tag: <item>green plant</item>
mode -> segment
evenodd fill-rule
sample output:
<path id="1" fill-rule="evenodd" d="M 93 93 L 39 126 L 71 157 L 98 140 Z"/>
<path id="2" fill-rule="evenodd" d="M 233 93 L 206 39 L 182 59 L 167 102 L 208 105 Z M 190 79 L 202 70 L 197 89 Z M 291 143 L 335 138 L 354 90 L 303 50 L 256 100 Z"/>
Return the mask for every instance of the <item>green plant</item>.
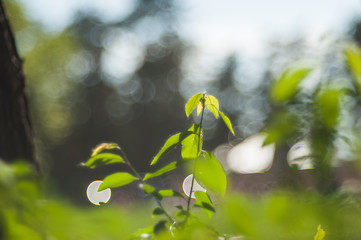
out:
<path id="1" fill-rule="evenodd" d="M 354 110 L 360 102 L 361 49 L 352 45 L 344 50 L 345 63 L 354 81 L 339 82 L 336 78 L 319 84 L 310 90 L 302 89 L 301 84 L 312 72 L 311 67 L 297 66 L 290 67 L 271 85 L 270 92 L 272 112 L 263 131 L 268 134 L 264 144 L 274 143 L 281 154 L 274 161 L 286 161 L 286 155 L 289 148 L 288 144 L 305 139 L 310 145 L 311 154 L 303 157 L 312 160 L 315 183 L 318 193 L 313 195 L 308 192 L 296 192 L 301 188 L 289 188 L 284 192 L 264 196 L 259 199 L 254 198 L 250 199 L 242 195 L 228 197 L 218 208 L 218 213 L 213 219 L 220 216 L 216 224 L 208 224 L 206 220 L 201 220 L 192 207 L 191 200 L 194 182 L 197 181 L 208 192 L 194 191 L 195 201 L 193 205 L 202 209 L 208 218 L 212 218 L 215 210 L 209 191 L 223 197 L 227 187 L 227 179 L 222 167 L 212 153 L 203 150 L 203 119 L 206 109 L 217 118 L 220 116 L 233 134 L 234 133 L 230 120 L 219 109 L 218 100 L 213 96 L 203 93 L 196 94 L 190 98 L 185 107 L 187 118 L 196 109 L 199 122 L 193 124 L 183 132 L 177 133 L 171 136 L 151 161 L 151 165 L 157 165 L 163 157 L 177 146 L 181 144 L 181 160 L 172 162 L 155 171 L 141 176 L 133 167 L 123 151 L 116 143 L 103 143 L 93 150 L 92 156 L 84 165 L 91 168 L 114 163 L 126 164 L 132 173 L 123 172 L 110 175 L 105 178 L 99 188 L 101 190 L 123 186 L 134 181 L 140 182 L 139 186 L 147 194 L 152 195 L 159 206 L 153 210 L 152 216 L 163 216 L 164 219 L 149 227 L 135 232 L 129 239 L 228 239 L 228 235 L 218 233 L 214 226 L 221 229 L 220 222 L 227 224 L 220 232 L 230 232 L 236 235 L 240 234 L 253 239 L 324 239 L 326 233 L 319 227 L 314 237 L 312 229 L 319 224 L 326 227 L 328 233 L 326 238 L 339 239 L 349 235 L 353 239 L 358 239 L 359 234 L 355 228 L 359 222 L 358 214 L 360 208 L 358 202 L 360 196 L 346 192 L 335 181 L 332 162 L 336 157 L 337 141 L 343 140 L 348 144 L 354 159 L 359 161 L 359 137 L 355 138 L 345 133 L 352 132 L 358 136 L 359 127 L 355 124 L 345 126 L 345 122 L 357 122 L 359 117 Z M 190 193 L 182 207 L 177 205 L 178 211 L 172 215 L 164 206 L 163 199 L 169 197 L 185 197 L 172 189 L 157 189 L 149 184 L 148 180 L 173 170 L 183 165 L 193 176 Z M 297 180 L 296 171 L 283 163 L 281 171 L 292 171 L 289 180 Z M 107 149 L 115 149 L 120 151 L 120 155 L 102 152 Z M 338 217 L 341 209 L 343 218 Z"/>
<path id="2" fill-rule="evenodd" d="M 114 163 L 126 164 L 132 173 L 124 172 L 119 172 L 106 176 L 99 187 L 98 192 L 110 188 L 115 188 L 123 186 L 136 181 L 140 182 L 139 187 L 147 194 L 152 195 L 158 205 L 153 211 L 152 216 L 164 215 L 166 219 L 160 221 L 153 226 L 138 231 L 131 236 L 131 239 L 135 239 L 147 237 L 162 236 L 166 239 L 171 236 L 176 238 L 180 228 L 182 235 L 189 226 L 197 226 L 197 229 L 201 229 L 205 236 L 218 236 L 219 234 L 213 229 L 208 228 L 197 220 L 196 216 L 191 213 L 191 201 L 193 191 L 196 200 L 194 206 L 201 208 L 210 219 L 215 211 L 211 198 L 207 192 L 193 190 L 195 180 L 206 190 L 223 197 L 225 193 L 227 185 L 226 175 L 221 165 L 212 153 L 207 151 L 203 150 L 203 121 L 206 110 L 213 114 L 216 119 L 220 116 L 231 132 L 234 134 L 231 122 L 227 116 L 219 110 L 219 102 L 215 97 L 206 93 L 198 93 L 191 97 L 185 106 L 185 111 L 188 118 L 195 108 L 200 119 L 198 124 L 194 123 L 188 129 L 183 132 L 177 133 L 171 136 L 152 160 L 151 165 L 157 164 L 159 160 L 178 145 L 182 145 L 181 154 L 182 160 L 172 162 L 154 172 L 141 176 L 132 165 L 122 148 L 114 143 L 103 143 L 97 146 L 93 151 L 90 159 L 82 165 L 92 168 Z M 169 197 L 177 197 L 184 198 L 182 194 L 172 189 L 165 189 L 159 190 L 147 183 L 149 179 L 160 176 L 175 169 L 183 164 L 187 165 L 193 175 L 189 195 L 184 206 L 177 206 L 178 210 L 173 217 L 162 204 L 163 199 Z M 105 153 L 102 151 L 111 149 L 118 150 L 121 154 Z"/>

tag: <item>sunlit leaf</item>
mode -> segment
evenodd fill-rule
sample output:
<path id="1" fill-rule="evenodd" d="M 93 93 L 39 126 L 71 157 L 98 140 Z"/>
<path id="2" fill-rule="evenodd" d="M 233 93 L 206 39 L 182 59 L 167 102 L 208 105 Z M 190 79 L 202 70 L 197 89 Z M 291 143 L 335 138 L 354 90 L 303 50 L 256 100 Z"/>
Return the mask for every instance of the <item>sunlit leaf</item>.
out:
<path id="1" fill-rule="evenodd" d="M 316 236 L 315 234 L 314 240 L 323 240 L 323 238 L 324 238 L 326 234 L 325 232 L 321 227 L 321 225 L 319 225 L 317 231 Z"/>
<path id="2" fill-rule="evenodd" d="M 184 131 L 186 132 L 178 133 L 170 137 L 165 143 L 161 149 L 153 159 L 151 163 L 151 165 L 152 165 L 156 164 L 159 159 L 165 155 L 170 151 L 175 148 L 178 143 L 179 143 L 188 136 L 193 133 L 190 131 Z"/>
<path id="3" fill-rule="evenodd" d="M 157 171 L 153 173 L 147 173 L 143 179 L 143 181 L 145 181 L 151 178 L 152 178 L 156 177 L 173 170 L 177 168 L 177 167 L 183 163 L 183 161 L 174 161 L 176 162 L 171 162 L 171 163 L 163 167 Z"/>
<path id="4" fill-rule="evenodd" d="M 196 200 L 195 206 L 201 207 L 203 211 L 204 211 L 208 218 L 211 218 L 215 210 L 213 206 L 213 204 L 209 196 L 206 192 L 201 191 L 197 191 L 194 193 Z"/>
<path id="5" fill-rule="evenodd" d="M 128 184 L 136 180 L 136 177 L 128 173 L 124 172 L 118 172 L 120 173 L 115 173 L 108 176 L 104 179 L 102 184 L 99 187 L 98 191 L 100 191 L 104 190 L 108 188 L 115 188 L 123 186 Z"/>
<path id="6" fill-rule="evenodd" d="M 105 165 L 116 163 L 125 163 L 124 159 L 120 156 L 115 154 L 109 153 L 100 153 L 102 154 L 98 154 L 93 157 L 90 158 L 87 162 L 82 164 L 83 165 L 91 168 L 95 168 L 100 166 Z"/>
<path id="7" fill-rule="evenodd" d="M 92 150 L 92 154 L 91 155 L 92 157 L 96 155 L 102 151 L 104 150 L 115 149 L 119 149 L 121 148 L 117 145 L 119 144 L 113 143 L 101 143 Z"/>
<path id="8" fill-rule="evenodd" d="M 211 191 L 219 193 L 222 196 L 224 196 L 226 190 L 227 182 L 226 176 L 224 171 L 219 161 L 215 158 L 213 154 L 208 152 L 203 152 L 198 158 L 195 162 L 195 180 L 204 188 Z"/>
<path id="9" fill-rule="evenodd" d="M 184 198 L 182 194 L 174 190 L 170 189 L 165 189 L 167 190 L 162 190 L 158 191 L 158 194 L 162 197 L 180 197 Z"/>
<path id="10" fill-rule="evenodd" d="M 217 99 L 217 98 L 213 97 L 215 96 L 210 95 L 206 95 L 205 100 L 205 104 L 206 108 L 214 114 L 215 118 L 218 118 L 219 107 L 219 103 Z"/>
<path id="11" fill-rule="evenodd" d="M 319 116 L 322 123 L 327 127 L 331 129 L 333 129 L 336 125 L 338 123 L 338 119 L 340 114 L 340 107 L 339 103 L 341 95 L 342 95 L 342 91 L 338 89 L 328 88 L 321 90 L 316 99 L 317 108 L 319 112 Z"/>
<path id="12" fill-rule="evenodd" d="M 345 47 L 344 54 L 346 59 L 345 60 L 348 66 L 350 71 L 353 76 L 357 86 L 359 89 L 360 92 L 361 90 L 361 49 L 355 44 L 353 45 L 351 45 L 346 48 Z"/>
<path id="13" fill-rule="evenodd" d="M 230 119 L 222 112 L 220 110 L 219 113 L 220 114 L 222 119 L 226 125 L 233 135 L 235 135 Z"/>
<path id="14" fill-rule="evenodd" d="M 187 160 L 192 159 L 194 159 L 198 157 L 200 153 L 200 149 L 202 149 L 202 145 L 203 143 L 202 138 L 198 135 L 200 135 L 200 129 L 199 125 L 193 124 L 193 125 L 189 127 L 187 131 L 192 132 L 192 134 L 191 134 L 182 140 L 182 149 L 181 154 L 183 159 Z"/>
<path id="15" fill-rule="evenodd" d="M 152 216 L 153 218 L 160 215 L 165 214 L 165 211 L 161 208 L 158 207 L 154 209 L 152 213 Z"/>
<path id="16" fill-rule="evenodd" d="M 185 111 L 188 118 L 191 113 L 197 106 L 201 101 L 202 97 L 203 99 L 203 95 L 202 93 L 198 93 L 198 94 L 193 95 L 188 101 L 185 106 Z"/>
<path id="17" fill-rule="evenodd" d="M 302 67 L 299 66 L 295 67 L 291 67 L 286 70 L 279 79 L 275 81 L 271 87 L 271 89 L 270 98 L 275 102 L 282 102 L 287 100 L 291 98 L 296 94 L 298 90 L 298 86 L 305 77 L 310 73 L 312 69 L 309 67 Z"/>
<path id="18" fill-rule="evenodd" d="M 199 156 L 200 152 L 200 150 L 202 147 L 202 140 L 199 136 L 198 134 L 192 134 L 186 138 L 182 141 L 182 150 L 181 152 L 182 158 L 186 160 L 191 159 L 195 159 Z"/>
<path id="19" fill-rule="evenodd" d="M 197 116 L 199 116 L 203 109 L 203 105 L 201 101 L 197 106 Z"/>

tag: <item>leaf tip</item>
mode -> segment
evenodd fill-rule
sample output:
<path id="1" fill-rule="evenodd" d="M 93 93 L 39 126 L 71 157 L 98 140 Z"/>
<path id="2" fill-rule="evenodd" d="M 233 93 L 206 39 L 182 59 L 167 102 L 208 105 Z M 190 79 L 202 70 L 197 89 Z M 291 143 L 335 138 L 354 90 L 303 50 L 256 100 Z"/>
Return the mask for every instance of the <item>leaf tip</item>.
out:
<path id="1" fill-rule="evenodd" d="M 121 148 L 117 145 L 119 144 L 113 143 L 102 143 L 98 145 L 92 150 L 91 158 L 92 157 L 93 157 L 98 154 L 104 150 L 109 149 L 117 149 L 121 150 Z"/>
<path id="2" fill-rule="evenodd" d="M 106 187 L 104 187 L 104 183 L 100 184 L 100 185 L 97 191 L 98 192 L 102 191 L 108 188 Z"/>

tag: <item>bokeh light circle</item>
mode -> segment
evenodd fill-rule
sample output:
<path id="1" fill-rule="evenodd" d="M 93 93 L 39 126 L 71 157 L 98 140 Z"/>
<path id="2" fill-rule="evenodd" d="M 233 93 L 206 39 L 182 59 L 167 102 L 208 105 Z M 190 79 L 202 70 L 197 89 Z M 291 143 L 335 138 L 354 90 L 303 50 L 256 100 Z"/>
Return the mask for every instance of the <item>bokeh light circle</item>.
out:
<path id="1" fill-rule="evenodd" d="M 102 181 L 98 180 L 96 180 L 89 184 L 88 188 L 87 189 L 87 197 L 91 203 L 92 203 L 96 205 L 100 205 L 100 203 L 107 203 L 109 200 L 111 196 L 111 190 L 108 188 L 102 191 L 98 191 L 100 184 L 101 186 Z"/>
<path id="2" fill-rule="evenodd" d="M 297 169 L 301 170 L 312 169 L 314 168 L 311 157 L 312 152 L 310 147 L 307 141 L 299 141 L 291 147 L 291 148 L 288 152 L 287 157 L 287 161 L 289 165 L 289 166 L 293 167 L 293 166 L 297 167 Z"/>
<path id="3" fill-rule="evenodd" d="M 227 161 L 229 169 L 235 172 L 242 173 L 261 173 L 266 171 L 270 169 L 272 165 L 275 151 L 275 144 L 270 144 L 265 146 L 263 145 L 266 138 L 265 134 L 260 133 L 249 137 L 234 147 L 230 150 L 227 156 Z"/>
<path id="4" fill-rule="evenodd" d="M 183 190 L 185 194 L 189 197 L 190 193 L 191 184 L 192 182 L 193 174 L 191 174 L 184 179 L 183 184 Z M 195 198 L 194 192 L 199 191 L 207 192 L 206 191 L 206 189 L 205 189 L 201 186 L 199 184 L 195 179 L 193 185 L 193 189 L 192 193 L 191 198 Z"/>

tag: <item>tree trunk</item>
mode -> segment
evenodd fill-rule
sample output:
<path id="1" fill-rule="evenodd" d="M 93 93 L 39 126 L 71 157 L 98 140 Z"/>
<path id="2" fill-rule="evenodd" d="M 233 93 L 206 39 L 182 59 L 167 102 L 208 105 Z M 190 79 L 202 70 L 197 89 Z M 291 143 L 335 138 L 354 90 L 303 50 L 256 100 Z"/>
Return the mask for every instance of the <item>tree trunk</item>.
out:
<path id="1" fill-rule="evenodd" d="M 32 126 L 30 120 L 28 102 L 25 93 L 25 81 L 22 63 L 17 51 L 13 34 L 10 27 L 8 19 L 6 17 L 2 1 L 0 0 L 0 115 L 0 158 L 5 161 L 10 162 L 19 159 L 35 163 Z"/>

